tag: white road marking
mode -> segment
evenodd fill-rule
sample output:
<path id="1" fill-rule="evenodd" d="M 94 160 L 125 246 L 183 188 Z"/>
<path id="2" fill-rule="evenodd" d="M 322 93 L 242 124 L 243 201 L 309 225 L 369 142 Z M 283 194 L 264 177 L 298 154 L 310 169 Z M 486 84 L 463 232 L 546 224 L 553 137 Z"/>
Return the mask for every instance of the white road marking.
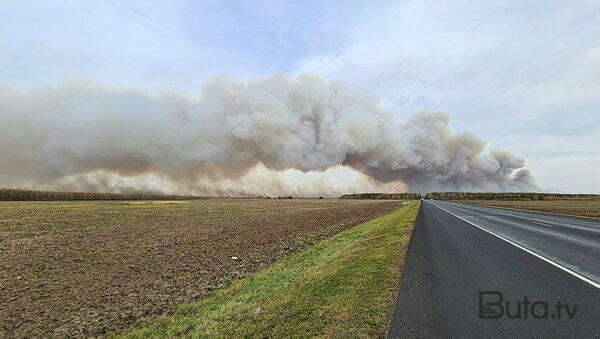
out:
<path id="1" fill-rule="evenodd" d="M 493 235 L 526 252 L 556 267 L 580 279 L 598 289 L 600 289 L 600 283 L 594 281 L 580 274 L 549 259 L 526 248 L 506 238 L 488 230 L 468 220 L 449 211 L 444 208 L 432 203 L 432 205 L 462 220 L 488 233 Z"/>

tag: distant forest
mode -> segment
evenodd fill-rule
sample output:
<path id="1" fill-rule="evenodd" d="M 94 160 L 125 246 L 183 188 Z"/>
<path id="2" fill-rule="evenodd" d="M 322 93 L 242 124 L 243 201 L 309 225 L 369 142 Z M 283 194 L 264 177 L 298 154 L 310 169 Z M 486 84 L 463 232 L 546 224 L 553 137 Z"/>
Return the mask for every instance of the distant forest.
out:
<path id="1" fill-rule="evenodd" d="M 426 194 L 424 197 L 428 199 L 447 200 L 520 200 L 524 201 L 547 200 L 600 200 L 600 195 L 596 194 L 571 194 L 549 193 L 524 193 L 520 192 L 492 193 L 494 192 L 486 193 L 460 192 L 435 192 Z"/>
<path id="2" fill-rule="evenodd" d="M 422 195 L 418 193 L 368 193 L 348 194 L 338 197 L 341 199 L 377 199 L 400 200 L 410 200 L 423 198 L 441 200 L 520 200 L 524 201 L 547 200 L 600 200 L 600 194 L 571 194 L 549 193 L 522 193 L 518 192 L 496 193 L 492 192 L 486 193 L 460 192 L 435 192 Z M 61 201 L 84 200 L 183 200 L 206 199 L 211 198 L 204 196 L 174 195 L 167 195 L 152 193 L 143 193 L 139 192 L 127 193 L 101 193 L 79 192 L 43 191 L 35 190 L 6 189 L 0 189 L 0 201 Z M 293 199 L 293 196 L 281 196 L 277 199 Z"/>
<path id="3" fill-rule="evenodd" d="M 401 200 L 405 200 L 420 199 L 422 194 L 416 193 L 359 193 L 357 194 L 348 194 L 340 196 L 340 199 L 382 199 Z"/>
<path id="4" fill-rule="evenodd" d="M 0 201 L 63 201 L 86 200 L 180 200 L 203 199 L 208 197 L 173 195 L 168 195 L 148 193 L 126 193 L 122 194 L 114 193 L 100 193 L 78 192 L 68 192 L 46 191 L 31 190 L 9 189 L 0 189 Z"/>
<path id="5" fill-rule="evenodd" d="M 434 192 L 423 195 L 416 193 L 370 193 L 348 194 L 340 196 L 340 199 L 396 199 L 403 200 L 424 198 L 428 199 L 445 200 L 515 200 L 525 201 L 546 200 L 600 200 L 600 195 L 596 194 L 571 194 L 549 193 L 533 193 L 511 192 L 502 193 L 496 192 L 481 193 L 467 192 Z"/>

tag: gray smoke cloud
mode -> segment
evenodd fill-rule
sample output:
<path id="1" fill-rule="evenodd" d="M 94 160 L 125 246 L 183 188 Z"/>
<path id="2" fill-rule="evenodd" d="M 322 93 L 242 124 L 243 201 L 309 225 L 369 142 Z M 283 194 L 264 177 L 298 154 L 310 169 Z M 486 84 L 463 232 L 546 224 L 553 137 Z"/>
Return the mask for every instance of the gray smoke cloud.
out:
<path id="1" fill-rule="evenodd" d="M 168 183 L 170 190 L 201 193 L 230 194 L 260 194 L 268 173 L 276 174 L 273 185 L 280 187 L 264 189 L 266 194 L 285 190 L 280 173 L 291 170 L 302 172 L 321 172 L 342 166 L 361 172 L 359 180 L 369 182 L 353 189 L 398 189 L 398 182 L 406 190 L 421 192 L 446 190 L 495 191 L 528 191 L 537 189 L 531 174 L 524 166 L 525 161 L 504 151 L 486 150 L 484 141 L 471 133 L 452 134 L 449 128 L 449 116 L 435 111 L 419 111 L 406 121 L 400 121 L 394 113 L 382 107 L 378 98 L 368 92 L 337 82 L 328 82 L 311 75 L 290 78 L 277 74 L 255 82 L 239 83 L 223 76 L 205 84 L 197 96 L 170 93 L 157 95 L 139 91 L 114 88 L 83 81 L 67 81 L 55 86 L 21 89 L 8 86 L 0 86 L 0 185 L 11 187 L 49 187 L 57 189 L 82 188 L 90 190 L 121 190 L 139 185 L 159 191 Z M 306 182 L 310 194 L 341 192 L 322 183 Z M 252 176 L 258 166 L 263 168 L 261 175 Z M 295 185 L 295 193 L 302 194 L 302 185 Z M 253 180 L 263 183 L 252 190 Z"/>

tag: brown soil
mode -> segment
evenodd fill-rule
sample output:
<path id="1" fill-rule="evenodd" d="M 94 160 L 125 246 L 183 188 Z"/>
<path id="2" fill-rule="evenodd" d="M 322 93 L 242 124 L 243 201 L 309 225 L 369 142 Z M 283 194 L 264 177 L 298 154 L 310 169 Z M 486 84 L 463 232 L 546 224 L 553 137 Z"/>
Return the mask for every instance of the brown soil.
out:
<path id="1" fill-rule="evenodd" d="M 101 335 L 124 329 L 150 317 L 162 314 L 174 305 L 197 298 L 211 290 L 272 263 L 283 256 L 297 251 L 320 239 L 330 236 L 399 207 L 400 201 L 281 200 L 242 200 L 225 199 L 196 201 L 174 204 L 131 204 L 120 202 L 0 202 L 0 336 L 80 336 Z"/>

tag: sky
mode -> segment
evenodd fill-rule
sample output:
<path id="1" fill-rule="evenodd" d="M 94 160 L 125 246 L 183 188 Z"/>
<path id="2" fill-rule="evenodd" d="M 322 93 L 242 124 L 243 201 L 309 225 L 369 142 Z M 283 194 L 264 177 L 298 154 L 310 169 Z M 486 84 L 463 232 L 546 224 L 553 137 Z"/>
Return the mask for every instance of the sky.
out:
<path id="1" fill-rule="evenodd" d="M 23 88 L 56 84 L 67 79 L 88 79 L 112 86 L 150 91 L 174 91 L 194 94 L 206 82 L 220 75 L 227 75 L 238 81 L 246 81 L 280 73 L 291 76 L 309 73 L 331 80 L 339 80 L 365 89 L 379 96 L 385 107 L 392 110 L 402 119 L 421 109 L 439 109 L 451 115 L 453 132 L 472 132 L 486 140 L 488 148 L 500 148 L 524 158 L 542 191 L 600 193 L 600 1 L 229 1 L 111 1 L 91 0 L 81 1 L 7 0 L 0 3 L 0 84 Z"/>

